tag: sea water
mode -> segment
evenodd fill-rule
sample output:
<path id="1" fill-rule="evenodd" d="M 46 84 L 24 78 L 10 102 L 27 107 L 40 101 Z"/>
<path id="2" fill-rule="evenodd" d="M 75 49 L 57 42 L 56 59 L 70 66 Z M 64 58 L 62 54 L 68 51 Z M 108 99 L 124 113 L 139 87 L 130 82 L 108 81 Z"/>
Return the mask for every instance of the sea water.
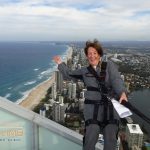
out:
<path id="1" fill-rule="evenodd" d="M 56 55 L 61 55 L 62 58 L 66 58 L 65 57 L 67 53 L 68 45 L 64 44 L 65 43 L 49 42 L 0 42 L 0 96 L 4 97 L 10 100 L 11 101 L 15 102 L 24 97 L 28 92 L 30 90 L 35 87 L 39 84 L 50 78 L 52 74 L 57 67 L 55 63 L 53 61 L 53 56 Z"/>

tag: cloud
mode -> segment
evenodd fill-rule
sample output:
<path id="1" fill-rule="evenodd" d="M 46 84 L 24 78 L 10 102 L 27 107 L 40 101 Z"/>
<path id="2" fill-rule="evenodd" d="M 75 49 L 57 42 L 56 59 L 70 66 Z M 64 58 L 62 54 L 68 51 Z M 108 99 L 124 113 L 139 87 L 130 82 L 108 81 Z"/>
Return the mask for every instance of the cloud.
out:
<path id="1" fill-rule="evenodd" d="M 129 0 L 124 1 L 108 0 L 103 0 L 99 2 L 96 0 L 83 0 L 81 3 L 81 0 L 72 1 L 68 0 L 14 0 L 16 1 L 11 0 L 7 1 L 1 0 L 0 4 L 0 26 L 1 40 L 15 39 L 18 40 L 84 40 L 92 38 L 96 38 L 104 40 L 150 40 L 149 33 L 150 23 L 149 19 L 150 11 L 150 3 L 146 0 L 134 0 L 130 2 Z"/>

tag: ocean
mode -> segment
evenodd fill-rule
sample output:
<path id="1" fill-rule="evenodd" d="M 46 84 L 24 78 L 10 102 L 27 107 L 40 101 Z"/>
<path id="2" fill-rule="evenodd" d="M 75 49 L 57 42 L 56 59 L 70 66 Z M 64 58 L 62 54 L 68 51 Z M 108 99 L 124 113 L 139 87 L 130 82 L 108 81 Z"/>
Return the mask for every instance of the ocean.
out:
<path id="1" fill-rule="evenodd" d="M 65 57 L 67 53 L 68 46 L 67 44 L 52 42 L 0 42 L 0 96 L 4 97 L 11 101 L 18 103 L 20 101 L 25 97 L 26 97 L 30 90 L 32 89 L 41 83 L 49 79 L 54 71 L 57 67 L 52 58 L 56 55 L 60 55 L 62 59 L 65 59 Z"/>

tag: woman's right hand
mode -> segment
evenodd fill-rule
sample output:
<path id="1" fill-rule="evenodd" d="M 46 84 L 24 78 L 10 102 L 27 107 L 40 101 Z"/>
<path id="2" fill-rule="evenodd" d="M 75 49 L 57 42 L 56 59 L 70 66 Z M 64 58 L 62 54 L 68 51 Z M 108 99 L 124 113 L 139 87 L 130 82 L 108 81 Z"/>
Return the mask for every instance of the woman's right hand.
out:
<path id="1" fill-rule="evenodd" d="M 62 61 L 60 57 L 61 56 L 54 56 L 53 58 L 54 62 L 58 64 L 62 63 Z"/>

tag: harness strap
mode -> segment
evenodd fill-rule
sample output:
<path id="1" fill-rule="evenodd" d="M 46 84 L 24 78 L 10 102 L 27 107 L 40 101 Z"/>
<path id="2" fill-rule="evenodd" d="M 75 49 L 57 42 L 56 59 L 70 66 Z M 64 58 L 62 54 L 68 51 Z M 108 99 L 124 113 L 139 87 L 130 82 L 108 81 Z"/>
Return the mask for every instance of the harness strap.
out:
<path id="1" fill-rule="evenodd" d="M 98 113 L 99 105 L 104 105 L 105 101 L 99 100 L 93 100 L 85 99 L 84 104 L 93 104 L 94 106 L 93 116 L 93 120 L 94 120 L 98 121 L 97 120 Z"/>
<path id="2" fill-rule="evenodd" d="M 70 76 L 77 79 L 83 80 L 83 76 L 81 75 L 75 75 L 69 74 L 69 76 Z"/>
<path id="3" fill-rule="evenodd" d="M 107 120 L 107 124 L 105 125 L 110 124 L 115 124 L 119 126 L 119 120 L 115 119 L 111 120 Z"/>
<path id="4" fill-rule="evenodd" d="M 88 91 L 95 91 L 100 92 L 99 88 L 88 86 L 86 87 Z"/>
<path id="5" fill-rule="evenodd" d="M 107 101 L 104 105 L 104 116 L 103 120 L 104 124 L 107 124 L 108 117 L 107 113 L 108 111 L 107 107 L 108 109 L 108 103 Z"/>
<path id="6" fill-rule="evenodd" d="M 108 116 L 108 99 L 106 94 L 102 94 L 102 98 L 105 103 L 104 104 L 104 108 L 103 113 L 104 111 L 104 116 L 103 120 L 104 124 L 107 124 Z M 110 117 L 109 118 L 110 120 Z M 113 119 L 113 118 L 112 117 L 112 119 Z"/>
<path id="7" fill-rule="evenodd" d="M 107 87 L 105 85 L 106 72 L 107 62 L 102 62 L 101 66 L 101 70 L 100 75 L 99 77 L 97 73 L 92 66 L 87 67 L 88 71 L 93 74 L 98 82 L 98 88 L 92 87 L 87 87 L 87 90 L 90 91 L 97 91 L 101 92 L 102 100 L 91 100 L 85 99 L 85 104 L 94 104 L 94 106 L 93 119 L 88 120 L 86 121 L 86 125 L 93 124 L 100 124 L 107 125 L 109 123 L 115 123 L 116 125 L 116 119 L 114 119 L 113 110 L 113 106 L 111 102 L 109 101 L 107 97 L 108 91 Z M 97 119 L 98 113 L 99 105 L 104 105 L 104 115 L 103 122 L 100 123 Z M 108 112 L 109 110 L 109 114 L 108 116 Z"/>
<path id="8" fill-rule="evenodd" d="M 89 119 L 85 121 L 85 126 L 89 126 L 91 124 L 98 124 L 100 127 L 102 124 L 103 123 L 97 120 Z"/>
<path id="9" fill-rule="evenodd" d="M 99 120 L 89 119 L 85 121 L 85 126 L 89 126 L 91 124 L 96 124 L 100 126 L 100 127 L 104 127 L 108 124 L 115 124 L 119 125 L 119 120 L 115 119 L 111 120 L 107 120 L 106 123 L 98 121 Z"/>
<path id="10" fill-rule="evenodd" d="M 113 109 L 113 105 L 110 100 L 109 102 L 108 100 L 109 113 L 109 120 L 112 120 L 110 121 L 114 120 L 114 114 Z"/>
<path id="11" fill-rule="evenodd" d="M 99 105 L 94 105 L 93 120 L 97 120 L 98 113 L 99 107 Z"/>
<path id="12" fill-rule="evenodd" d="M 96 105 L 94 104 L 99 105 L 103 105 L 104 103 L 104 101 L 100 100 L 93 100 L 85 99 L 84 104 L 92 104 Z"/>

